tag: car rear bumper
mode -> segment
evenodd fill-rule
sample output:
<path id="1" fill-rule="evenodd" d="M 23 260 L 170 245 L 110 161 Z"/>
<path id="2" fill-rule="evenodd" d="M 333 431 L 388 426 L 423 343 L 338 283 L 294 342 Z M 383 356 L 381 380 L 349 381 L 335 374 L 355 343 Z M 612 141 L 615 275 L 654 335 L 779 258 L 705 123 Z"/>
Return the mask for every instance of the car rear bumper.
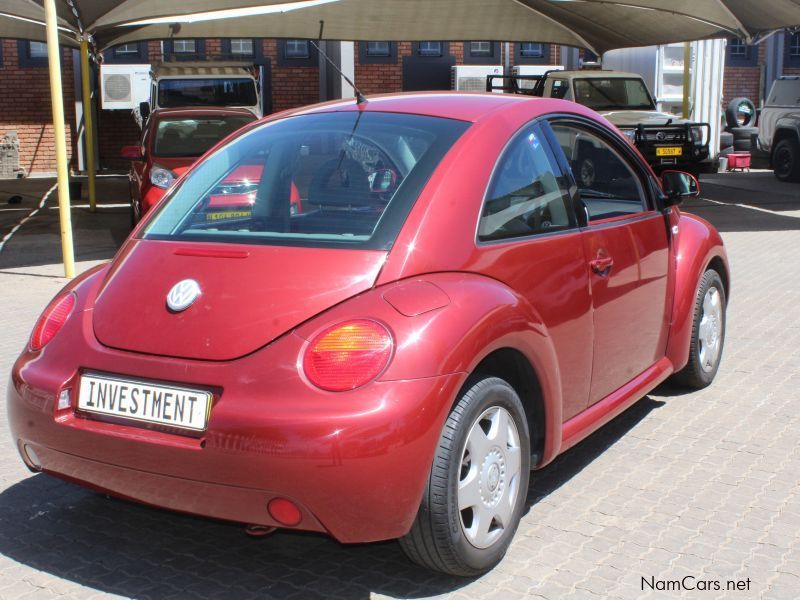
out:
<path id="1" fill-rule="evenodd" d="M 175 378 L 175 372 L 193 381 L 205 381 L 224 372 L 219 366 L 133 355 L 114 351 L 74 353 L 81 363 L 65 366 L 54 339 L 52 357 L 25 352 L 12 370 L 7 403 L 12 436 L 27 466 L 120 497 L 176 511 L 251 524 L 284 527 L 270 516 L 266 506 L 274 497 L 288 498 L 300 508 L 302 518 L 296 529 L 327 532 L 341 542 L 364 542 L 401 537 L 411 528 L 428 477 L 431 461 L 450 403 L 462 382 L 463 374 L 399 381 L 375 382 L 353 392 L 334 394 L 317 391 L 296 375 L 287 377 L 286 370 L 295 367 L 276 357 L 295 355 L 305 341 L 291 334 L 273 344 L 283 349 L 267 348 L 247 358 L 228 364 L 227 380 L 223 380 L 205 432 L 193 436 L 95 419 L 71 409 L 57 410 L 56 399 L 64 388 L 76 393 L 81 368 L 105 369 L 112 363 L 128 375 L 164 381 Z M 261 397 L 251 396 L 252 386 L 241 385 L 245 373 L 260 381 Z M 261 363 L 264 379 L 256 375 L 255 362 Z"/>

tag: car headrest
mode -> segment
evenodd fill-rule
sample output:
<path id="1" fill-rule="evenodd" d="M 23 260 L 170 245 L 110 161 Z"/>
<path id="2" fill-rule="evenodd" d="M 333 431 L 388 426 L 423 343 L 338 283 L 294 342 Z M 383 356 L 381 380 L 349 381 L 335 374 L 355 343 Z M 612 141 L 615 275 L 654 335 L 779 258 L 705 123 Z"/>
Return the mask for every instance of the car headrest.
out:
<path id="1" fill-rule="evenodd" d="M 308 200 L 311 204 L 316 204 L 324 206 L 366 206 L 372 204 L 368 176 L 359 162 L 349 158 L 341 159 L 337 158 L 327 161 L 321 165 L 312 178 L 309 189 Z"/>

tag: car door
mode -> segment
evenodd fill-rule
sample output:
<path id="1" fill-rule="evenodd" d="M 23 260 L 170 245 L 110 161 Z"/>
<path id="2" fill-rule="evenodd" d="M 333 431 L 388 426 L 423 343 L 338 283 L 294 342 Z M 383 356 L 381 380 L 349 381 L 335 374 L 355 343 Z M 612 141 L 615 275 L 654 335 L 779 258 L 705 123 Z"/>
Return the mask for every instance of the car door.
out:
<path id="1" fill-rule="evenodd" d="M 582 231 L 582 243 L 591 285 L 594 331 L 592 372 L 589 405 L 601 400 L 637 376 L 664 355 L 669 317 L 667 303 L 669 264 L 669 242 L 667 226 L 663 213 L 657 207 L 650 175 L 628 143 L 590 121 L 577 119 L 552 120 L 550 126 L 577 187 L 576 199 L 585 213 Z"/>
<path id="2" fill-rule="evenodd" d="M 578 224 L 566 179 L 550 146 L 546 143 L 539 125 L 534 123 L 520 129 L 500 156 L 489 184 L 478 226 L 477 242 L 481 253 L 479 264 L 475 269 L 503 282 L 527 300 L 543 321 L 557 357 L 562 395 L 562 413 L 565 420 L 584 410 L 588 398 L 592 359 L 592 324 L 589 282 Z"/>

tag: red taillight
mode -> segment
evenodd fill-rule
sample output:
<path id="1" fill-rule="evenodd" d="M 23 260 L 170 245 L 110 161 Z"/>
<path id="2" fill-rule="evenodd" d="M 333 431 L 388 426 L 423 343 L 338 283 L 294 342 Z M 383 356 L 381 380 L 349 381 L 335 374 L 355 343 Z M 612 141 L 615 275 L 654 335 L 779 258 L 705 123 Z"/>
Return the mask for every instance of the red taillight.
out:
<path id="1" fill-rule="evenodd" d="M 393 340 L 388 330 L 381 324 L 368 320 L 354 320 L 334 326 L 324 331 L 312 340 L 305 353 L 303 365 L 306 376 L 315 386 L 330 391 L 345 391 L 357 388 L 371 381 L 381 373 L 388 363 L 393 349 Z"/>
<path id="2" fill-rule="evenodd" d="M 44 347 L 56 334 L 64 324 L 75 306 L 75 296 L 72 292 L 55 299 L 45 310 L 37 322 L 32 334 L 30 342 L 30 349 L 37 351 Z"/>

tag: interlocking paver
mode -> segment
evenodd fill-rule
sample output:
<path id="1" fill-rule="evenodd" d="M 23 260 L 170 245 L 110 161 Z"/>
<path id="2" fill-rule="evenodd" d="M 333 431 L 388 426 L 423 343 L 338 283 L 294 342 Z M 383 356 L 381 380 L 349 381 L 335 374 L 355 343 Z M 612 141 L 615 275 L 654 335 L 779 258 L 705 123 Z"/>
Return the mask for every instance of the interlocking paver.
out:
<path id="1" fill-rule="evenodd" d="M 439 576 L 407 563 L 395 542 L 344 547 L 320 535 L 281 533 L 259 540 L 248 539 L 238 525 L 203 520 L 112 500 L 24 468 L 7 433 L 4 408 L 0 412 L 0 598 L 110 597 L 163 598 L 318 598 L 417 597 L 455 598 L 700 598 L 700 592 L 653 592 L 643 586 L 642 577 L 671 582 L 686 577 L 752 582 L 748 592 L 709 592 L 701 597 L 797 598 L 800 587 L 800 319 L 800 262 L 793 259 L 800 244 L 800 229 L 787 229 L 784 216 L 780 231 L 723 231 L 732 263 L 733 291 L 723 363 L 716 382 L 704 391 L 689 393 L 665 385 L 532 478 L 528 500 L 530 504 L 506 559 L 491 573 L 471 581 Z M 63 283 L 58 265 L 0 270 L 0 376 L 5 379 L 39 312 Z"/>

